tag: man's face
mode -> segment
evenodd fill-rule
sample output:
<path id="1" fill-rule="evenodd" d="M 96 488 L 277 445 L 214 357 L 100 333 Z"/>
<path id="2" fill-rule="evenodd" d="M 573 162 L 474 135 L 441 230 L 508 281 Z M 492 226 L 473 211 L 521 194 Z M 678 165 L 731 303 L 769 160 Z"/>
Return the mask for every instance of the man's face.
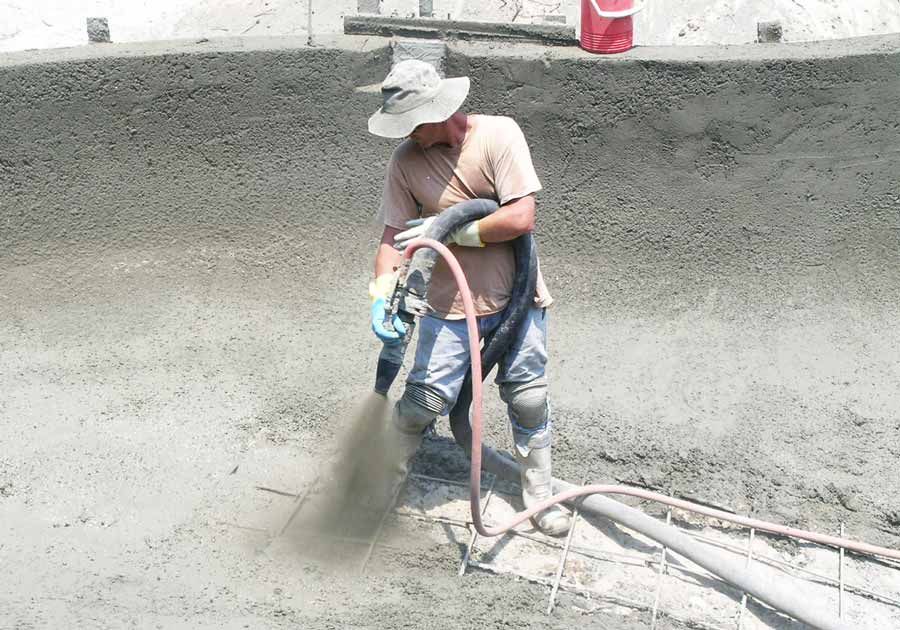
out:
<path id="1" fill-rule="evenodd" d="M 443 140 L 444 136 L 443 123 L 425 123 L 417 126 L 408 137 L 418 144 L 424 149 L 427 149 Z"/>

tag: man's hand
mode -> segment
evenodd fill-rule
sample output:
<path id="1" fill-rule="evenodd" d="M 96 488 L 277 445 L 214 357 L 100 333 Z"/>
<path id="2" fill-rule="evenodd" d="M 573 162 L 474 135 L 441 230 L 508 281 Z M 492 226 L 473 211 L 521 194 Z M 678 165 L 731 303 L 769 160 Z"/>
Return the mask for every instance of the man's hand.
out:
<path id="1" fill-rule="evenodd" d="M 406 334 L 406 327 L 397 315 L 394 315 L 391 322 L 393 330 L 387 329 L 386 324 L 391 314 L 386 311 L 386 306 L 394 290 L 399 276 L 395 273 L 385 273 L 369 283 L 369 294 L 372 299 L 371 314 L 371 322 L 372 330 L 381 341 L 386 344 L 392 344 L 399 343 Z"/>
<path id="2" fill-rule="evenodd" d="M 461 246 L 472 247 L 485 247 L 480 237 L 479 221 L 473 221 L 463 225 L 449 235 L 448 241 Z M 395 248 L 401 251 L 405 250 L 409 243 L 414 239 L 423 236 L 435 217 L 430 217 L 423 219 L 416 219 L 406 222 L 407 229 L 395 236 Z"/>

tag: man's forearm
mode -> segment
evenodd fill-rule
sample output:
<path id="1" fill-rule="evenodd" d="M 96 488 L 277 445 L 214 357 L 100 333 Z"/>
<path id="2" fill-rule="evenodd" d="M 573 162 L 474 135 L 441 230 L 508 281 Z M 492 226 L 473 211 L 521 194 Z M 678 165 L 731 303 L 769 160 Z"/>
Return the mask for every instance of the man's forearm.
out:
<path id="1" fill-rule="evenodd" d="M 503 242 L 512 240 L 522 235 L 533 231 L 535 223 L 535 200 L 532 194 L 503 205 L 492 214 L 479 221 L 478 225 L 480 238 L 484 243 Z"/>
<path id="2" fill-rule="evenodd" d="M 394 238 L 401 230 L 386 226 L 376 253 L 375 262 L 375 276 L 377 277 L 387 273 L 391 273 L 402 263 L 402 253 L 398 251 L 394 248 Z"/>
<path id="3" fill-rule="evenodd" d="M 392 245 L 380 244 L 375 260 L 375 276 L 377 277 L 386 273 L 391 273 L 402 263 L 402 254 L 395 249 Z"/>

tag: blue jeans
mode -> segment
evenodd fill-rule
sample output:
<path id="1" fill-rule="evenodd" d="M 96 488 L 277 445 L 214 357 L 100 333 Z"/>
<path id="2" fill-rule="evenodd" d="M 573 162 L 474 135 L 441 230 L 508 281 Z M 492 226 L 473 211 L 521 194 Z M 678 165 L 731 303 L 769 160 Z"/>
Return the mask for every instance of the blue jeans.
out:
<path id="1" fill-rule="evenodd" d="M 428 386 L 442 396 L 446 403 L 440 415 L 447 415 L 457 399 L 470 363 L 467 326 L 465 320 L 448 320 L 427 316 L 419 320 L 419 338 L 413 366 L 407 378 L 407 383 L 416 383 Z M 545 375 L 547 359 L 547 314 L 545 308 L 531 308 L 523 324 L 524 330 L 519 341 L 511 346 L 500 363 L 495 381 L 497 384 L 528 382 Z M 501 322 L 503 312 L 478 318 L 479 334 L 481 338 L 493 332 Z"/>

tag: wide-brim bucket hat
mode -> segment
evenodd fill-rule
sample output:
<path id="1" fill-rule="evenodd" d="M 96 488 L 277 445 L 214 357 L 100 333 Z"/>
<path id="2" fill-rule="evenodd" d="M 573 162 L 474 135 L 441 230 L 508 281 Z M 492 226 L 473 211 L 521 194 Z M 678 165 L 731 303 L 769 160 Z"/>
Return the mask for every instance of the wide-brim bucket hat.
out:
<path id="1" fill-rule="evenodd" d="M 393 67 L 381 85 L 383 104 L 368 120 L 368 129 L 372 134 L 389 138 L 401 138 L 409 136 L 418 125 L 445 121 L 460 109 L 468 94 L 470 87 L 469 77 L 441 79 L 433 65 L 420 60 L 411 59 L 399 62 Z"/>

